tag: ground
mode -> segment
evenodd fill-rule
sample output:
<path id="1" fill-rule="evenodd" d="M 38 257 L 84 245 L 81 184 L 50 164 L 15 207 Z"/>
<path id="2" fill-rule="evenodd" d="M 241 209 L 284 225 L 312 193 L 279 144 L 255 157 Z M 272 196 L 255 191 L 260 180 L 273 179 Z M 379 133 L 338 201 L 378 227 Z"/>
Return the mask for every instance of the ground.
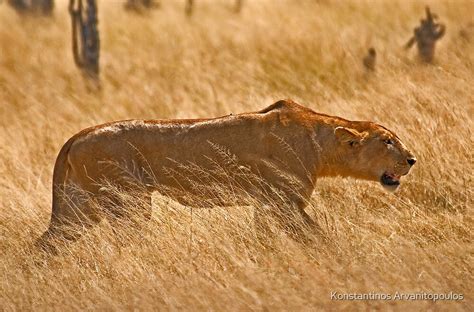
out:
<path id="1" fill-rule="evenodd" d="M 421 64 L 414 49 L 406 52 L 403 47 L 424 14 L 425 1 L 246 1 L 240 14 L 233 13 L 233 0 L 197 1 L 193 17 L 185 17 L 183 1 L 163 0 L 160 8 L 143 15 L 125 11 L 120 1 L 99 1 L 101 45 L 101 88 L 99 92 L 86 83 L 73 63 L 67 2 L 59 0 L 52 18 L 20 17 L 4 3 L 0 5 L 0 305 L 4 311 L 51 310 L 299 310 L 306 311 L 328 309 L 365 310 L 370 309 L 464 311 L 473 310 L 473 187 L 474 40 L 473 1 L 428 1 L 432 11 L 447 25 L 447 33 L 438 43 L 434 64 Z M 51 183 L 54 160 L 62 144 L 72 135 L 85 127 L 117 119 L 210 117 L 261 109 L 281 98 L 290 98 L 315 110 L 352 119 L 376 121 L 395 131 L 419 160 L 396 194 L 387 193 L 376 183 L 338 179 L 320 179 L 307 212 L 317 220 L 329 240 L 300 246 L 281 233 L 272 249 L 256 241 L 252 223 L 252 206 L 191 211 L 161 196 L 154 196 L 154 218 L 140 230 L 126 228 L 114 233 L 106 221 L 73 244 L 65 245 L 59 255 L 45 258 L 31 246 L 47 227 L 51 212 Z M 465 299 L 456 301 L 411 300 L 381 300 L 359 301 L 335 300 L 330 295 L 335 291 L 340 294 L 359 293 L 461 293 Z M 376 72 L 366 73 L 361 62 L 370 46 L 377 51 Z"/>

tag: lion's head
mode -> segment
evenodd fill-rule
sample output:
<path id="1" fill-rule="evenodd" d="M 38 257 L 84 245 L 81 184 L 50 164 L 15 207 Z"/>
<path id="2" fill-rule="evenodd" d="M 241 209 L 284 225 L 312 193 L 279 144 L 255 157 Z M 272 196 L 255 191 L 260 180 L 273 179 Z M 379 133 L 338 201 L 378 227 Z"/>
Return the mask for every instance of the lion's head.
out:
<path id="1" fill-rule="evenodd" d="M 344 150 L 344 155 L 350 155 L 345 162 L 348 175 L 368 180 L 379 181 L 386 190 L 395 191 L 400 184 L 400 178 L 408 173 L 410 169 L 415 163 L 416 159 L 412 153 L 407 149 L 398 136 L 391 131 L 377 124 L 370 122 L 352 122 L 349 126 L 339 127 L 335 128 L 334 132 L 338 141 L 340 148 Z"/>

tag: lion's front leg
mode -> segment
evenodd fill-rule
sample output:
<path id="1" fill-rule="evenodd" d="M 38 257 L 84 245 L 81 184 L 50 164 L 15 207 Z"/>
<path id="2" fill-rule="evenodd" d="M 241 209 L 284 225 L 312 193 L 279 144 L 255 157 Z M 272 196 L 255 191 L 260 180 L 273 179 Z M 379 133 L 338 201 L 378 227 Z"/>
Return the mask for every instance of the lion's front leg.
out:
<path id="1" fill-rule="evenodd" d="M 322 232 L 318 224 L 305 212 L 304 208 L 294 203 L 289 203 L 279 207 L 276 213 L 276 218 L 278 226 L 291 238 L 300 243 L 308 244 L 314 241 L 314 235 L 320 236 Z"/>
<path id="2" fill-rule="evenodd" d="M 257 240 L 267 249 L 273 249 L 274 234 L 271 229 L 271 223 L 273 218 L 273 214 L 270 206 L 266 205 L 254 208 L 254 223 Z"/>
<path id="3" fill-rule="evenodd" d="M 313 241 L 313 235 L 319 235 L 322 233 L 318 224 L 305 212 L 303 208 L 299 208 L 296 204 L 290 204 L 276 206 L 264 205 L 254 209 L 254 221 L 257 238 L 261 244 L 271 249 L 274 238 L 274 234 L 271 229 L 271 223 L 275 221 L 275 225 L 291 238 L 300 243 L 307 244 Z"/>
<path id="4" fill-rule="evenodd" d="M 319 224 L 312 219 L 305 211 L 305 210 L 301 208 L 299 211 L 303 219 L 304 224 L 308 227 L 309 231 L 319 236 L 323 235 L 323 232 Z"/>

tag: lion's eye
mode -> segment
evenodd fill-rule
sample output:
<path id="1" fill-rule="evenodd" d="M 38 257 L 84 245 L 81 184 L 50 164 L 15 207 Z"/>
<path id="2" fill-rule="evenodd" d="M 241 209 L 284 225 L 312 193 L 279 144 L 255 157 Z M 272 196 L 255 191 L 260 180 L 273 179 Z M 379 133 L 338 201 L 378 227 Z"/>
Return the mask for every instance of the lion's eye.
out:
<path id="1" fill-rule="evenodd" d="M 393 141 L 391 139 L 387 139 L 383 141 L 385 142 L 384 143 L 388 145 L 393 145 Z"/>

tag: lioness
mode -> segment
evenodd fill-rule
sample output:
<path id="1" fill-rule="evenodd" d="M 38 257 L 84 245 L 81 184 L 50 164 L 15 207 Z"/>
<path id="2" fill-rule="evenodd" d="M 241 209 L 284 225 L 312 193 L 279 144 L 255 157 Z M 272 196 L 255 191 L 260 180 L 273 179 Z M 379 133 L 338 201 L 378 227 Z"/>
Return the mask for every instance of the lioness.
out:
<path id="1" fill-rule="evenodd" d="M 93 224 L 101 220 L 101 215 L 90 203 L 106 199 L 113 206 L 114 201 L 106 190 L 103 180 L 130 191 L 140 190 L 149 203 L 143 213 L 149 217 L 151 213 L 151 192 L 156 191 L 163 193 L 186 205 L 192 205 L 204 201 L 211 201 L 215 195 L 217 205 L 226 205 L 225 200 L 196 185 L 206 177 L 205 184 L 209 181 L 225 186 L 232 179 L 232 191 L 238 199 L 242 194 L 258 200 L 267 209 L 256 209 L 256 222 L 264 225 L 264 217 L 258 211 L 269 210 L 287 217 L 279 218 L 281 227 L 291 234 L 297 234 L 302 224 L 312 228 L 315 224 L 304 210 L 314 189 L 317 178 L 331 176 L 351 177 L 380 182 L 385 189 L 394 190 L 400 185 L 400 177 L 407 174 L 416 161 L 414 156 L 393 132 L 375 123 L 366 121 L 353 121 L 317 113 L 290 100 L 281 100 L 260 111 L 209 119 L 159 120 L 132 120 L 113 122 L 85 129 L 68 140 L 59 153 L 54 167 L 53 184 L 52 216 L 48 231 L 42 236 L 43 241 L 53 234 L 59 234 L 60 224 Z M 184 174 L 179 169 L 188 166 L 199 169 L 195 173 Z M 118 218 L 124 215 L 123 209 L 115 206 L 113 214 Z M 227 171 L 224 175 L 208 175 L 217 168 Z M 72 195 L 79 189 L 85 191 L 86 197 Z"/>

